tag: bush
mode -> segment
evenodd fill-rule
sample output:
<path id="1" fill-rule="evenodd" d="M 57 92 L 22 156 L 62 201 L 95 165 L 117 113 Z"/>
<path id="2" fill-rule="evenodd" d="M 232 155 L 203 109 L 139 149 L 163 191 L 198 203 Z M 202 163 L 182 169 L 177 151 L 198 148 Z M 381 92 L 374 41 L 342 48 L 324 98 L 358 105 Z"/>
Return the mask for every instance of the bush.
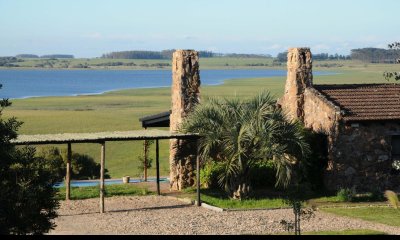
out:
<path id="1" fill-rule="evenodd" d="M 22 123 L 15 118 L 3 119 L 2 114 L 3 109 L 11 104 L 6 98 L 0 101 L 0 204 L 0 235 L 11 234 L 42 234 L 47 232 L 55 227 L 53 219 L 57 217 L 56 211 L 59 205 L 59 201 L 55 199 L 57 191 L 53 186 L 57 179 L 55 175 L 49 169 L 44 160 L 35 156 L 36 149 L 31 147 L 20 148 L 16 148 L 10 141 L 17 138 L 17 131 Z"/>
<path id="2" fill-rule="evenodd" d="M 219 184 L 218 183 L 218 176 L 223 172 L 224 168 L 224 164 L 219 162 L 211 162 L 207 164 L 200 171 L 200 182 L 202 187 L 214 189 L 216 188 L 220 188 Z"/>
<path id="3" fill-rule="evenodd" d="M 56 176 L 58 182 L 63 180 L 66 173 L 66 165 L 61 154 L 59 149 L 55 147 L 48 147 L 46 148 L 42 148 L 39 153 L 38 156 L 43 159 L 45 159 L 44 164 L 45 168 Z"/>
<path id="4" fill-rule="evenodd" d="M 272 161 L 259 161 L 250 171 L 250 179 L 251 183 L 254 188 L 261 187 L 273 187 L 275 186 L 276 178 L 276 171 L 275 169 Z"/>
<path id="5" fill-rule="evenodd" d="M 81 180 L 98 179 L 100 176 L 100 164 L 95 162 L 93 158 L 87 155 L 73 152 L 71 158 L 71 179 Z M 42 149 L 38 155 L 45 160 L 45 165 L 48 170 L 52 172 L 58 177 L 58 181 L 62 181 L 65 177 L 66 171 L 67 151 L 61 151 L 55 147 L 48 147 Z M 107 173 L 109 171 L 105 168 L 105 178 L 111 178 Z"/>
<path id="6" fill-rule="evenodd" d="M 272 161 L 259 161 L 250 171 L 250 181 L 253 187 L 257 188 L 258 187 L 274 187 L 276 180 L 276 171 L 274 168 Z M 207 188 L 213 189 L 220 188 L 220 186 L 218 183 L 219 175 L 224 171 L 225 165 L 219 162 L 212 162 L 207 164 L 206 164 L 204 168 L 200 170 L 200 178 L 201 186 Z"/>
<path id="7" fill-rule="evenodd" d="M 355 194 L 353 190 L 348 188 L 341 188 L 337 193 L 337 197 L 339 201 L 345 202 L 349 202 L 353 201 Z"/>

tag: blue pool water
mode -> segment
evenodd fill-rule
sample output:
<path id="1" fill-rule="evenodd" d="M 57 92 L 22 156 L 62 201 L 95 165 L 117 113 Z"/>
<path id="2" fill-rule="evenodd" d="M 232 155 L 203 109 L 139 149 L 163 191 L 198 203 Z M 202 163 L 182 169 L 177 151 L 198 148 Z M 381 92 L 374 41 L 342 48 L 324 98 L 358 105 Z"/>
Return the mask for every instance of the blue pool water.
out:
<path id="1" fill-rule="evenodd" d="M 99 180 L 72 180 L 71 183 L 71 187 L 81 187 L 98 186 L 99 184 Z M 105 185 L 119 184 L 123 184 L 122 179 L 107 179 L 109 180 L 105 180 Z M 64 182 L 59 182 L 54 185 L 54 187 L 59 188 L 64 187 Z M 136 183 L 143 182 L 142 180 L 138 179 L 130 179 L 129 183 Z M 167 178 L 160 178 L 160 182 L 169 182 L 169 179 Z M 156 182 L 156 178 L 147 178 L 148 182 Z"/>

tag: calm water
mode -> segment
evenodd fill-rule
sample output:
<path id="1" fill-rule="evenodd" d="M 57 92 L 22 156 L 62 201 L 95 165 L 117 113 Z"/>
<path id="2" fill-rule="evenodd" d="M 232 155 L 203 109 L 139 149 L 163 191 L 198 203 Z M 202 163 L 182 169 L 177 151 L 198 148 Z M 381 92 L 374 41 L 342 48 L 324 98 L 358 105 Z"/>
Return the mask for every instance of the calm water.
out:
<path id="1" fill-rule="evenodd" d="M 0 84 L 4 85 L 0 92 L 0 98 L 11 98 L 9 99 L 46 96 L 68 96 L 103 93 L 108 91 L 124 89 L 138 88 L 171 87 L 172 72 L 169 70 L 73 70 L 18 70 L 0 69 Z M 200 74 L 202 85 L 213 85 L 222 84 L 224 80 L 230 79 L 247 78 L 254 78 L 280 76 L 286 76 L 287 70 L 201 70 Z M 314 75 L 321 75 L 322 73 L 315 72 Z"/>

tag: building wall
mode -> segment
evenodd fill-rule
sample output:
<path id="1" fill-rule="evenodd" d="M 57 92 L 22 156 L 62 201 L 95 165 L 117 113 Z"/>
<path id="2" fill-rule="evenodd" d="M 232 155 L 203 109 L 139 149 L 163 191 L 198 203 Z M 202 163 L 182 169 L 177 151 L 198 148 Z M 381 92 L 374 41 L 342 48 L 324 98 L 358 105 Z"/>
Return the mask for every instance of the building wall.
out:
<path id="1" fill-rule="evenodd" d="M 311 129 L 316 132 L 320 132 L 327 135 L 331 135 L 337 132 L 337 124 L 341 118 L 340 113 L 340 109 L 334 105 L 329 101 L 320 93 L 312 87 L 310 88 L 306 88 L 304 92 L 304 123 L 305 127 Z"/>
<path id="2" fill-rule="evenodd" d="M 330 165 L 327 170 L 325 176 L 325 185 L 328 189 L 335 190 L 345 187 L 354 188 L 358 191 L 370 191 L 378 189 L 382 191 L 386 189 L 400 190 L 400 178 L 398 174 L 394 174 L 392 166 L 391 145 L 391 141 L 392 135 L 400 135 L 400 122 L 363 122 L 348 124 L 340 124 L 338 134 L 332 143 L 331 148 Z"/>

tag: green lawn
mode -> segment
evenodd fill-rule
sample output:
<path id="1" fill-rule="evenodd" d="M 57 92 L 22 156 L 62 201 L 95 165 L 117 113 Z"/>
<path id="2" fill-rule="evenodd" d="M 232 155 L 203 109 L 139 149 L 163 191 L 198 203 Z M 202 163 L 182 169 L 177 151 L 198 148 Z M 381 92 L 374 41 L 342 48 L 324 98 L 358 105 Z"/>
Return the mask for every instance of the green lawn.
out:
<path id="1" fill-rule="evenodd" d="M 105 196 L 108 197 L 115 196 L 138 195 L 142 196 L 144 195 L 155 194 L 147 189 L 149 188 L 136 186 L 133 184 L 114 184 L 112 185 L 106 185 L 105 188 L 106 193 Z M 87 187 L 71 187 L 71 192 L 70 192 L 72 201 L 73 200 L 93 198 L 98 198 L 100 193 L 99 186 L 91 186 Z M 56 198 L 60 200 L 65 200 L 65 187 L 60 188 Z"/>
<path id="2" fill-rule="evenodd" d="M 98 95 L 67 97 L 52 97 L 34 98 L 13 100 L 13 105 L 4 111 L 4 117 L 15 116 L 24 123 L 19 132 L 21 134 L 73 133 L 85 132 L 124 131 L 142 129 L 138 119 L 144 116 L 159 113 L 170 109 L 171 103 L 170 93 L 171 89 L 167 88 L 143 89 L 135 89 L 116 91 Z M 269 91 L 277 97 L 283 94 L 286 77 L 274 77 L 270 78 L 264 78 L 229 80 L 222 85 L 201 87 L 202 100 L 212 96 L 227 97 L 237 96 L 245 98 L 253 95 L 260 91 L 265 90 Z M 314 76 L 315 84 L 332 83 L 363 83 L 386 82 L 382 76 L 383 71 L 396 69 L 396 65 L 363 64 L 355 62 L 348 62 L 344 67 L 336 68 L 317 68 L 313 71 L 327 71 L 339 73 L 335 75 L 325 76 Z M 137 157 L 142 150 L 142 142 L 110 142 L 106 144 L 106 166 L 112 178 L 119 178 L 125 175 L 138 176 L 142 173 L 137 169 L 138 164 Z M 99 144 L 72 144 L 72 150 L 81 153 L 90 155 L 99 162 L 100 148 Z M 165 140 L 160 142 L 160 169 L 162 175 L 169 175 L 168 149 L 169 142 Z M 155 146 L 153 145 L 150 151 L 151 157 L 155 158 Z M 154 176 L 156 171 L 153 167 L 149 174 Z M 67 148 L 63 145 L 57 146 L 61 148 Z M 237 61 L 246 61 L 242 59 Z"/>
<path id="3" fill-rule="evenodd" d="M 365 229 L 359 229 L 355 230 L 350 230 L 332 231 L 325 231 L 309 232 L 305 232 L 301 234 L 303 235 L 387 235 L 387 234 L 383 232 Z"/>
<path id="4" fill-rule="evenodd" d="M 358 207 L 356 208 L 322 208 L 321 211 L 332 213 L 343 216 L 358 218 L 368 221 L 376 222 L 385 224 L 393 226 L 400 226 L 400 211 L 390 207 Z"/>

